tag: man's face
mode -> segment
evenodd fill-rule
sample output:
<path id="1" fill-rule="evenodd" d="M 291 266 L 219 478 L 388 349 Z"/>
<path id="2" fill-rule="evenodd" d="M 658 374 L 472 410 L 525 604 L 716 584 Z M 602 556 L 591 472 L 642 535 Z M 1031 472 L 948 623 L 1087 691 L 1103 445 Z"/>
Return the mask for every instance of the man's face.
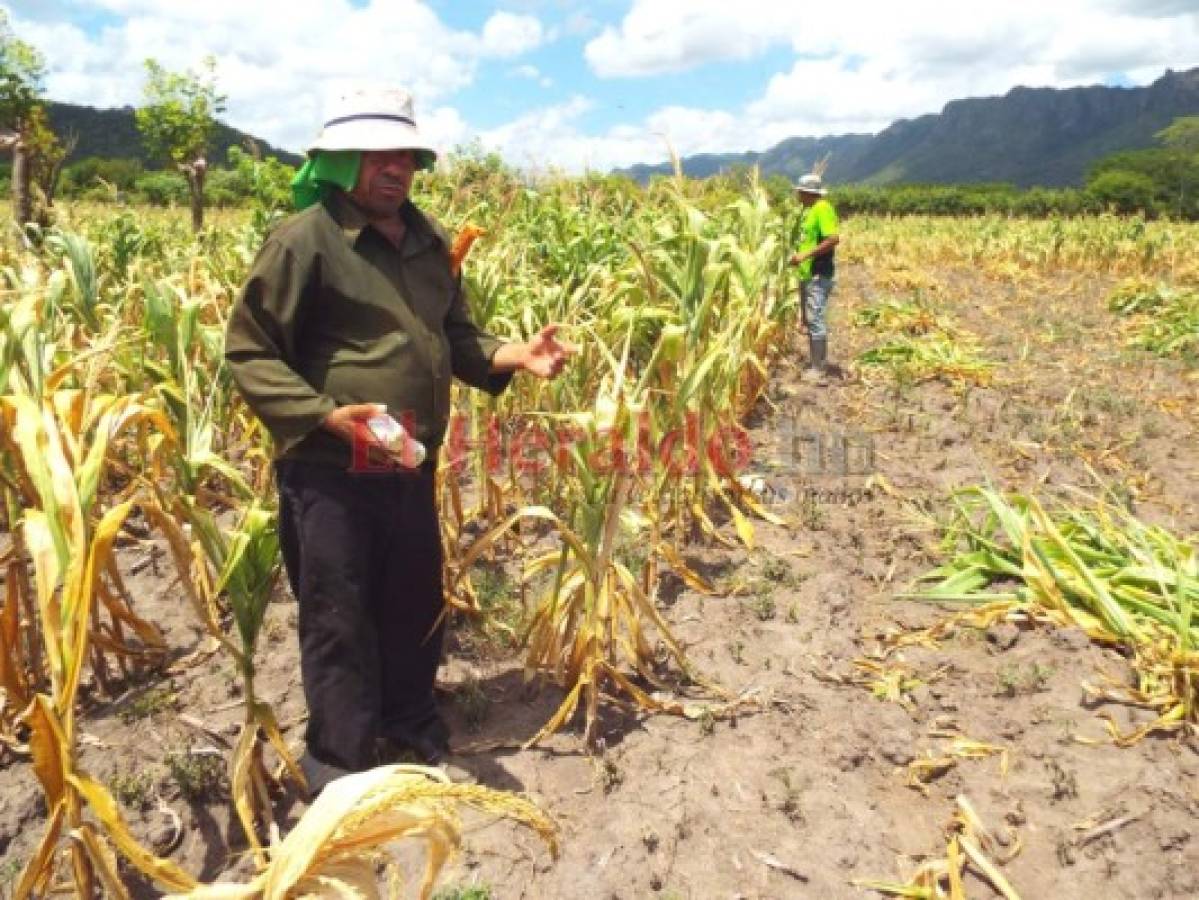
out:
<path id="1" fill-rule="evenodd" d="M 408 197 L 417 166 L 416 153 L 411 150 L 389 150 L 385 151 L 363 151 L 358 180 L 350 196 L 369 213 L 381 216 L 393 215 Z"/>
<path id="2" fill-rule="evenodd" d="M 798 191 L 797 195 L 802 206 L 807 207 L 813 205 L 820 197 L 820 195 L 806 191 Z"/>

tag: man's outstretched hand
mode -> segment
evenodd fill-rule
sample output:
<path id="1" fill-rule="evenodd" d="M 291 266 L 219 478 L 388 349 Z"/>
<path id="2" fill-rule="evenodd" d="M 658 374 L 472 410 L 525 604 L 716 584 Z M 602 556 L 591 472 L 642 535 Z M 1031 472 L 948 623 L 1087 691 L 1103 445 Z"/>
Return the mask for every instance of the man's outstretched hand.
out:
<path id="1" fill-rule="evenodd" d="M 578 347 L 567 341 L 560 340 L 557 335 L 559 324 L 549 324 L 542 328 L 539 333 L 526 343 L 527 357 L 524 363 L 524 369 L 541 378 L 551 378 L 557 376 L 565 366 L 569 357 L 578 351 Z"/>
<path id="2" fill-rule="evenodd" d="M 528 342 L 504 344 L 496 352 L 492 361 L 492 371 L 497 372 L 524 370 L 543 378 L 553 378 L 561 372 L 570 356 L 578 351 L 578 346 L 557 336 L 560 326 L 554 322 L 545 326 Z"/>

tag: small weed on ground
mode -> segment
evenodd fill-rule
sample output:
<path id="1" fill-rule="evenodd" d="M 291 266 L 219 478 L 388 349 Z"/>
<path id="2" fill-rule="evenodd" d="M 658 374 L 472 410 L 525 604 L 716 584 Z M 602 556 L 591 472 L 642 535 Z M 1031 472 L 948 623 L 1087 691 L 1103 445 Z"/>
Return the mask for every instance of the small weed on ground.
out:
<path id="1" fill-rule="evenodd" d="M 770 556 L 763 562 L 762 573 L 765 579 L 785 585 L 789 584 L 793 575 L 791 566 L 787 561 L 779 557 Z"/>
<path id="2" fill-rule="evenodd" d="M 458 886 L 440 889 L 433 896 L 433 900 L 492 900 L 493 896 L 490 886 L 486 885 L 467 886 Z"/>
<path id="3" fill-rule="evenodd" d="M 165 761 L 171 779 L 178 788 L 180 793 L 185 799 L 195 802 L 205 802 L 218 799 L 227 793 L 225 760 L 218 752 L 200 752 L 188 749 L 169 752 Z"/>
<path id="4" fill-rule="evenodd" d="M 1049 679 L 1053 673 L 1053 669 L 1038 662 L 1025 666 L 1010 664 L 1002 666 L 997 673 L 998 688 L 997 693 L 1003 696 L 1014 697 L 1021 694 L 1031 694 L 1040 692 L 1046 689 Z"/>
<path id="5" fill-rule="evenodd" d="M 610 793 L 623 783 L 624 776 L 617 764 L 614 760 L 605 755 L 595 762 L 596 774 L 597 779 L 604 793 Z"/>
<path id="6" fill-rule="evenodd" d="M 462 715 L 468 727 L 473 730 L 478 730 L 486 719 L 490 709 L 490 699 L 476 678 L 472 674 L 454 691 L 454 704 Z"/>
<path id="7" fill-rule="evenodd" d="M 743 641 L 736 641 L 728 644 L 728 649 L 731 657 L 736 664 L 741 665 L 745 665 L 744 651 L 745 653 L 745 645 Z"/>
<path id="8" fill-rule="evenodd" d="M 809 494 L 805 494 L 802 500 L 800 510 L 801 521 L 806 528 L 812 531 L 823 531 L 827 524 L 827 514 L 818 499 Z"/>
<path id="9" fill-rule="evenodd" d="M 168 684 L 156 687 L 150 688 L 129 700 L 120 711 L 119 716 L 122 722 L 127 725 L 176 708 L 178 697 Z"/>
<path id="10" fill-rule="evenodd" d="M 483 612 L 481 616 L 471 618 L 468 626 L 460 635 L 468 645 L 477 645 L 480 650 L 506 650 L 514 647 L 524 622 L 525 612 L 517 586 L 503 569 L 480 567 L 472 573 L 471 578 L 476 597 Z"/>
<path id="11" fill-rule="evenodd" d="M 759 621 L 768 621 L 774 619 L 776 614 L 776 605 L 772 597 L 766 594 L 759 594 L 749 601 L 749 606 Z"/>
<path id="12" fill-rule="evenodd" d="M 24 865 L 24 861 L 14 858 L 12 858 L 0 864 L 0 887 L 6 897 L 8 888 L 15 882 Z"/>
<path id="13" fill-rule="evenodd" d="M 154 776 L 148 771 L 122 771 L 114 774 L 109 780 L 108 784 L 114 796 L 122 803 L 130 808 L 141 809 L 148 807 L 152 795 L 155 781 Z"/>
<path id="14" fill-rule="evenodd" d="M 793 822 L 799 822 L 803 820 L 803 815 L 800 806 L 800 788 L 795 784 L 790 769 L 780 768 L 771 771 L 767 774 L 779 781 L 783 790 L 781 797 L 774 803 L 775 807 Z"/>

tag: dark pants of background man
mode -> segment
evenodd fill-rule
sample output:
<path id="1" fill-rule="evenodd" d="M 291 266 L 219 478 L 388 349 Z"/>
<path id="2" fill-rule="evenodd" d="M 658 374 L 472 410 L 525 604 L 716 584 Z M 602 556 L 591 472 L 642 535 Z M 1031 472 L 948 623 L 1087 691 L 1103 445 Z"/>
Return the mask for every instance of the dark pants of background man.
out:
<path id="1" fill-rule="evenodd" d="M 396 473 L 352 473 L 331 466 L 282 460 L 275 466 L 280 498 L 280 543 L 291 587 L 298 601 L 302 680 L 309 713 L 306 734 L 307 754 L 323 764 L 357 772 L 379 764 L 379 738 L 400 741 L 438 721 L 433 698 L 434 677 L 441 657 L 443 625 L 434 626 L 443 609 L 442 555 L 432 467 Z"/>

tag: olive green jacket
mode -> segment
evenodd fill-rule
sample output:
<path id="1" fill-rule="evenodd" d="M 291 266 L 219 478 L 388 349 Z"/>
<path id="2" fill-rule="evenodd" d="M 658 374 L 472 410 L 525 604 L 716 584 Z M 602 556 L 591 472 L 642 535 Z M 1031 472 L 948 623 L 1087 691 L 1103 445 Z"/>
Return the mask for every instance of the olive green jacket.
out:
<path id="1" fill-rule="evenodd" d="M 276 458 L 350 466 L 351 446 L 319 425 L 330 412 L 342 404 L 384 402 L 392 416 L 405 423 L 433 456 L 443 439 L 449 422 L 451 377 L 498 395 L 512 376 L 490 374 L 491 359 L 501 342 L 477 328 L 470 320 L 460 279 L 451 272 L 446 233 L 408 201 L 401 210 L 407 227 L 399 250 L 369 224 L 361 211 L 339 190 L 321 204 L 314 205 L 283 222 L 264 243 L 231 313 L 227 330 L 225 356 L 239 391 L 273 436 Z"/>

